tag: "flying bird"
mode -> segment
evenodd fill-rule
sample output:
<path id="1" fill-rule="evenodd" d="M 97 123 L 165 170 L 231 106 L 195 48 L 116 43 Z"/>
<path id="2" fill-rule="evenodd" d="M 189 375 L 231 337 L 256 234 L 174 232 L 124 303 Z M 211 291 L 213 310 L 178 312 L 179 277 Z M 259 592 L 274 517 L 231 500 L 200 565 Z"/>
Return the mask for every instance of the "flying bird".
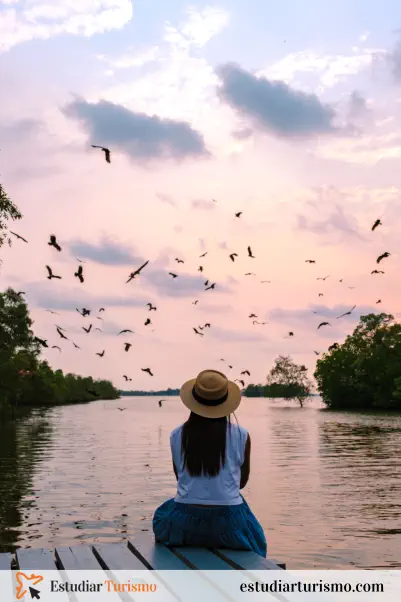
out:
<path id="1" fill-rule="evenodd" d="M 120 411 L 122 411 L 126 410 L 126 408 L 122 408 L 118 407 L 117 409 Z"/>
<path id="2" fill-rule="evenodd" d="M 243 375 L 247 374 L 249 376 L 251 375 L 249 371 L 247 370 L 245 370 L 241 372 L 241 375 Z"/>
<path id="3" fill-rule="evenodd" d="M 317 354 L 317 357 L 320 353 L 321 352 L 315 351 L 314 352 L 316 356 Z"/>
<path id="4" fill-rule="evenodd" d="M 208 252 L 204 252 L 203 254 L 198 257 L 201 258 L 202 258 L 206 256 Z"/>
<path id="5" fill-rule="evenodd" d="M 170 274 L 173 278 L 174 279 L 178 277 L 178 275 L 174 273 L 170 272 L 169 271 L 169 276 Z"/>
<path id="6" fill-rule="evenodd" d="M 331 326 L 331 324 L 327 322 L 321 322 L 317 328 L 318 329 L 320 329 L 322 326 L 329 325 Z"/>
<path id="7" fill-rule="evenodd" d="M 294 334 L 291 330 L 288 334 L 288 336 L 291 336 L 289 337 L 294 336 Z"/>
<path id="8" fill-rule="evenodd" d="M 237 218 L 241 218 L 239 217 L 241 216 L 243 212 L 241 211 L 237 213 L 235 213 L 235 217 Z"/>
<path id="9" fill-rule="evenodd" d="M 317 280 L 321 280 L 325 281 L 329 276 L 329 275 L 325 277 L 318 277 Z"/>
<path id="10" fill-rule="evenodd" d="M 151 324 L 151 322 L 150 318 L 147 318 L 144 324 L 146 326 L 150 324 Z"/>
<path id="11" fill-rule="evenodd" d="M 211 326 L 211 324 L 209 323 L 205 323 L 203 328 L 207 328 L 205 327 L 210 328 Z"/>
<path id="12" fill-rule="evenodd" d="M 177 258 L 175 258 L 175 261 L 178 263 L 184 263 L 184 260 Z"/>
<path id="13" fill-rule="evenodd" d="M 384 274 L 385 272 L 381 270 L 374 270 L 370 273 L 373 274 Z"/>
<path id="14" fill-rule="evenodd" d="M 203 333 L 198 331 L 194 326 L 193 328 L 194 332 L 199 335 L 201 336 L 205 336 L 204 335 Z"/>
<path id="15" fill-rule="evenodd" d="M 26 243 L 28 243 L 28 241 L 20 235 L 14 232 L 10 231 L 9 230 L 10 234 L 14 235 L 17 239 L 21 240 Z"/>
<path id="16" fill-rule="evenodd" d="M 55 345 L 51 347 L 53 348 L 57 348 L 59 351 L 60 352 L 61 352 L 61 348 L 59 346 Z"/>
<path id="17" fill-rule="evenodd" d="M 147 372 L 150 376 L 153 376 L 153 373 L 152 373 L 150 368 L 144 368 L 146 369 L 141 368 L 141 369 L 143 372 Z"/>
<path id="18" fill-rule="evenodd" d="M 45 266 L 48 272 L 47 280 L 48 279 L 52 280 L 51 279 L 53 278 L 60 279 L 63 277 L 56 275 L 54 275 L 50 266 L 47 265 Z"/>
<path id="19" fill-rule="evenodd" d="M 87 333 L 89 333 L 90 332 L 92 328 L 92 324 L 90 324 L 88 328 L 82 327 L 83 330 Z"/>
<path id="20" fill-rule="evenodd" d="M 252 253 L 251 247 L 249 246 L 247 247 L 248 255 L 251 258 L 255 258 L 253 254 Z"/>
<path id="21" fill-rule="evenodd" d="M 382 259 L 386 258 L 390 256 L 390 253 L 389 252 L 385 252 L 379 256 L 376 261 L 379 264 L 382 260 Z"/>
<path id="22" fill-rule="evenodd" d="M 103 332 L 100 328 L 95 328 L 94 330 L 98 331 Z"/>
<path id="23" fill-rule="evenodd" d="M 241 384 L 243 388 L 245 385 L 245 384 L 244 380 L 240 379 L 235 379 L 234 383 L 235 382 L 237 382 Z"/>
<path id="24" fill-rule="evenodd" d="M 44 310 L 52 314 L 56 315 L 60 315 L 60 314 L 54 311 L 48 309 Z"/>
<path id="25" fill-rule="evenodd" d="M 382 225 L 382 223 L 380 219 L 377 219 L 374 223 L 371 229 L 373 231 L 380 225 Z"/>
<path id="26" fill-rule="evenodd" d="M 256 314 L 252 313 L 247 317 L 252 318 L 258 318 L 258 316 Z"/>
<path id="27" fill-rule="evenodd" d="M 79 346 L 72 341 L 73 344 L 75 348 L 80 349 L 81 349 Z"/>
<path id="28" fill-rule="evenodd" d="M 216 283 L 213 283 L 204 290 L 208 290 L 215 289 Z"/>
<path id="29" fill-rule="evenodd" d="M 351 315 L 352 311 L 356 308 L 356 305 L 354 305 L 349 311 L 344 313 L 336 318 L 337 319 L 339 319 L 345 316 L 350 315 Z"/>
<path id="30" fill-rule="evenodd" d="M 191 303 L 194 305 L 196 305 L 198 302 L 198 300 L 196 300 Z"/>
<path id="31" fill-rule="evenodd" d="M 125 333 L 133 333 L 133 331 L 129 329 L 123 329 L 125 330 L 121 330 L 118 334 L 119 335 Z"/>
<path id="32" fill-rule="evenodd" d="M 60 252 L 62 250 L 60 246 L 57 242 L 56 237 L 55 235 L 50 235 L 50 242 L 48 242 L 49 247 L 50 246 L 53 246 L 56 250 Z"/>
<path id="33" fill-rule="evenodd" d="M 124 343 L 124 348 L 125 352 L 128 352 L 130 348 L 133 345 L 130 343 Z"/>
<path id="34" fill-rule="evenodd" d="M 149 262 L 149 260 L 148 260 L 141 266 L 136 270 L 130 274 L 128 279 L 126 283 L 128 283 L 138 275 L 139 275 L 142 270 L 143 269 L 144 269 Z"/>
<path id="35" fill-rule="evenodd" d="M 318 294 L 319 297 L 323 296 L 325 296 L 321 293 Z"/>
<path id="36" fill-rule="evenodd" d="M 198 271 L 203 272 L 203 266 L 199 266 Z"/>
<path id="37" fill-rule="evenodd" d="M 110 154 L 111 154 L 109 149 L 108 148 L 96 145 L 91 145 L 93 149 L 94 148 L 98 148 L 102 150 L 105 154 L 105 159 L 107 163 L 111 163 Z"/>
<path id="38" fill-rule="evenodd" d="M 382 303 L 381 299 L 380 299 L 376 301 L 376 304 Z"/>
<path id="39" fill-rule="evenodd" d="M 127 381 L 129 381 L 129 377 L 127 375 L 123 375 L 123 378 Z"/>
<path id="40" fill-rule="evenodd" d="M 166 400 L 159 400 L 158 403 L 159 407 L 162 407 L 162 402 Z"/>
<path id="41" fill-rule="evenodd" d="M 82 309 L 82 311 L 77 308 L 76 307 L 76 311 L 79 313 L 84 317 L 88 315 L 90 315 L 91 312 L 92 311 L 85 308 Z"/>
<path id="42" fill-rule="evenodd" d="M 149 310 L 150 311 L 154 310 L 155 311 L 157 310 L 156 306 L 153 306 L 152 303 L 147 303 L 146 305 L 148 306 Z"/>
<path id="43" fill-rule="evenodd" d="M 100 308 L 99 308 L 98 312 L 99 310 L 99 314 L 100 312 L 104 312 L 105 310 L 106 309 L 102 307 Z"/>
<path id="44" fill-rule="evenodd" d="M 68 340 L 68 338 L 63 334 L 62 330 L 58 327 L 56 328 L 57 332 L 61 338 Z"/>
<path id="45" fill-rule="evenodd" d="M 329 351 L 333 350 L 337 348 L 338 348 L 338 343 L 335 343 L 330 346 L 328 348 Z"/>
<path id="46" fill-rule="evenodd" d="M 79 268 L 78 269 L 77 272 L 74 273 L 74 276 L 78 278 L 82 284 L 84 282 L 83 271 L 83 269 L 81 265 L 77 267 Z"/>
<path id="47" fill-rule="evenodd" d="M 316 263 L 316 261 L 314 260 L 307 259 L 309 260 L 305 260 L 305 262 L 312 264 L 312 263 Z"/>
<path id="48" fill-rule="evenodd" d="M 105 353 L 105 350 L 104 350 L 100 353 L 97 352 L 96 355 L 100 356 L 98 357 L 103 357 Z"/>
<path id="49" fill-rule="evenodd" d="M 47 340 L 44 340 L 40 338 L 35 336 L 34 339 L 34 341 L 47 348 L 48 347 Z"/>
<path id="50" fill-rule="evenodd" d="M 237 253 L 233 253 L 229 255 L 230 259 L 234 262 L 235 261 L 235 257 L 238 257 L 238 254 Z"/>

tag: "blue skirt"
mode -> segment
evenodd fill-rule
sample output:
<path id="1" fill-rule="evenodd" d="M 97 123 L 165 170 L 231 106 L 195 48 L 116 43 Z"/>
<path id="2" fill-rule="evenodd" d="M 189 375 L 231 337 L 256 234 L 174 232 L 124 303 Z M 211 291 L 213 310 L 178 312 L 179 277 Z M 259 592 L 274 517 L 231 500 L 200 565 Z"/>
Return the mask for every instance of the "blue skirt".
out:
<path id="1" fill-rule="evenodd" d="M 267 550 L 267 544 L 263 529 L 243 497 L 243 504 L 231 506 L 201 507 L 193 506 L 177 502 L 173 499 L 169 499 L 156 509 L 153 519 L 153 529 L 156 541 L 169 546 L 196 546 L 208 548 L 222 548 L 252 551 L 266 558 Z"/>

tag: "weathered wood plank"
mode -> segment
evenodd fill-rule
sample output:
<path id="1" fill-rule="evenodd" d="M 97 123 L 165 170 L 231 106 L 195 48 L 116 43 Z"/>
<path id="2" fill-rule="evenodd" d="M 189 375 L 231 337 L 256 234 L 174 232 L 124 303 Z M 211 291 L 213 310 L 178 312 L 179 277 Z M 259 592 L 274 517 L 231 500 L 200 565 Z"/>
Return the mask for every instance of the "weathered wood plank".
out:
<path id="1" fill-rule="evenodd" d="M 0 553 L 0 588 L 1 598 L 5 600 L 13 600 L 14 598 L 13 573 L 12 575 L 11 569 L 12 555 L 8 553 Z"/>
<path id="2" fill-rule="evenodd" d="M 52 551 L 44 548 L 31 548 L 25 549 L 19 548 L 16 553 L 18 565 L 21 570 L 53 570 L 57 571 L 57 568 Z"/>
<path id="3" fill-rule="evenodd" d="M 86 545 L 79 545 L 72 547 L 60 547 L 56 548 L 55 553 L 58 562 L 61 568 L 67 570 L 97 570 L 101 569 L 101 565 L 95 556 L 91 547 Z"/>
<path id="4" fill-rule="evenodd" d="M 270 558 L 269 560 L 275 564 L 280 568 L 284 570 L 286 570 L 286 563 L 278 560 L 276 559 Z"/>
<path id="5" fill-rule="evenodd" d="M 249 551 L 235 550 L 219 549 L 215 551 L 217 555 L 229 563 L 234 569 L 255 570 L 284 570 L 272 561 L 265 558 L 253 552 Z"/>
<path id="6" fill-rule="evenodd" d="M 0 570 L 11 570 L 11 566 L 12 556 L 10 553 L 0 553 Z"/>
<path id="7" fill-rule="evenodd" d="M 173 547 L 172 549 L 177 556 L 185 562 L 187 562 L 192 569 L 205 570 L 232 570 L 232 566 L 223 559 L 219 557 L 210 550 L 198 547 Z"/>
<path id="8" fill-rule="evenodd" d="M 93 548 L 95 555 L 103 569 L 116 570 L 145 570 L 147 568 L 132 551 L 129 550 L 126 544 L 117 544 L 102 544 L 94 545 Z"/>
<path id="9" fill-rule="evenodd" d="M 190 567 L 180 559 L 168 548 L 164 545 L 159 543 L 155 543 L 153 537 L 148 535 L 143 534 L 135 537 L 136 538 L 128 541 L 128 547 L 149 569 L 162 570 L 189 570 Z"/>

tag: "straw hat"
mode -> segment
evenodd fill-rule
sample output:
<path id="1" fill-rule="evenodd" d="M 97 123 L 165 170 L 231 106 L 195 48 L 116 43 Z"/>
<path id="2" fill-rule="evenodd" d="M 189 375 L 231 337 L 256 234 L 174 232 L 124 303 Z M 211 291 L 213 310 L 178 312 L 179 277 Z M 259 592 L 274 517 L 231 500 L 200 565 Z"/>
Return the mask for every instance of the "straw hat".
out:
<path id="1" fill-rule="evenodd" d="M 229 381 L 223 373 L 215 370 L 204 370 L 199 373 L 197 377 L 189 380 L 183 384 L 180 390 L 180 397 L 185 406 L 194 413 L 203 417 L 210 418 L 219 418 L 227 416 L 236 410 L 240 404 L 241 400 L 241 393 L 239 387 L 233 382 Z"/>

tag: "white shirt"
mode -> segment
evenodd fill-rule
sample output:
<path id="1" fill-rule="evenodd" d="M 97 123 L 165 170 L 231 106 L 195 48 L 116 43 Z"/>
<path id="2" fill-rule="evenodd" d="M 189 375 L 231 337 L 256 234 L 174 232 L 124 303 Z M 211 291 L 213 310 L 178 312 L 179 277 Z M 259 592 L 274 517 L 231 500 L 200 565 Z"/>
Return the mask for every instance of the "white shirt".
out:
<path id="1" fill-rule="evenodd" d="M 191 476 L 183 465 L 183 458 L 181 452 L 182 425 L 173 430 L 170 437 L 170 443 L 173 461 L 176 468 L 178 477 L 176 502 L 191 504 L 222 505 L 238 505 L 243 502 L 240 492 L 241 467 L 244 462 L 245 446 L 248 434 L 247 429 L 231 423 L 231 427 L 227 426 L 226 437 L 226 453 L 225 464 L 221 468 L 217 476 L 211 477 L 207 475 Z"/>

